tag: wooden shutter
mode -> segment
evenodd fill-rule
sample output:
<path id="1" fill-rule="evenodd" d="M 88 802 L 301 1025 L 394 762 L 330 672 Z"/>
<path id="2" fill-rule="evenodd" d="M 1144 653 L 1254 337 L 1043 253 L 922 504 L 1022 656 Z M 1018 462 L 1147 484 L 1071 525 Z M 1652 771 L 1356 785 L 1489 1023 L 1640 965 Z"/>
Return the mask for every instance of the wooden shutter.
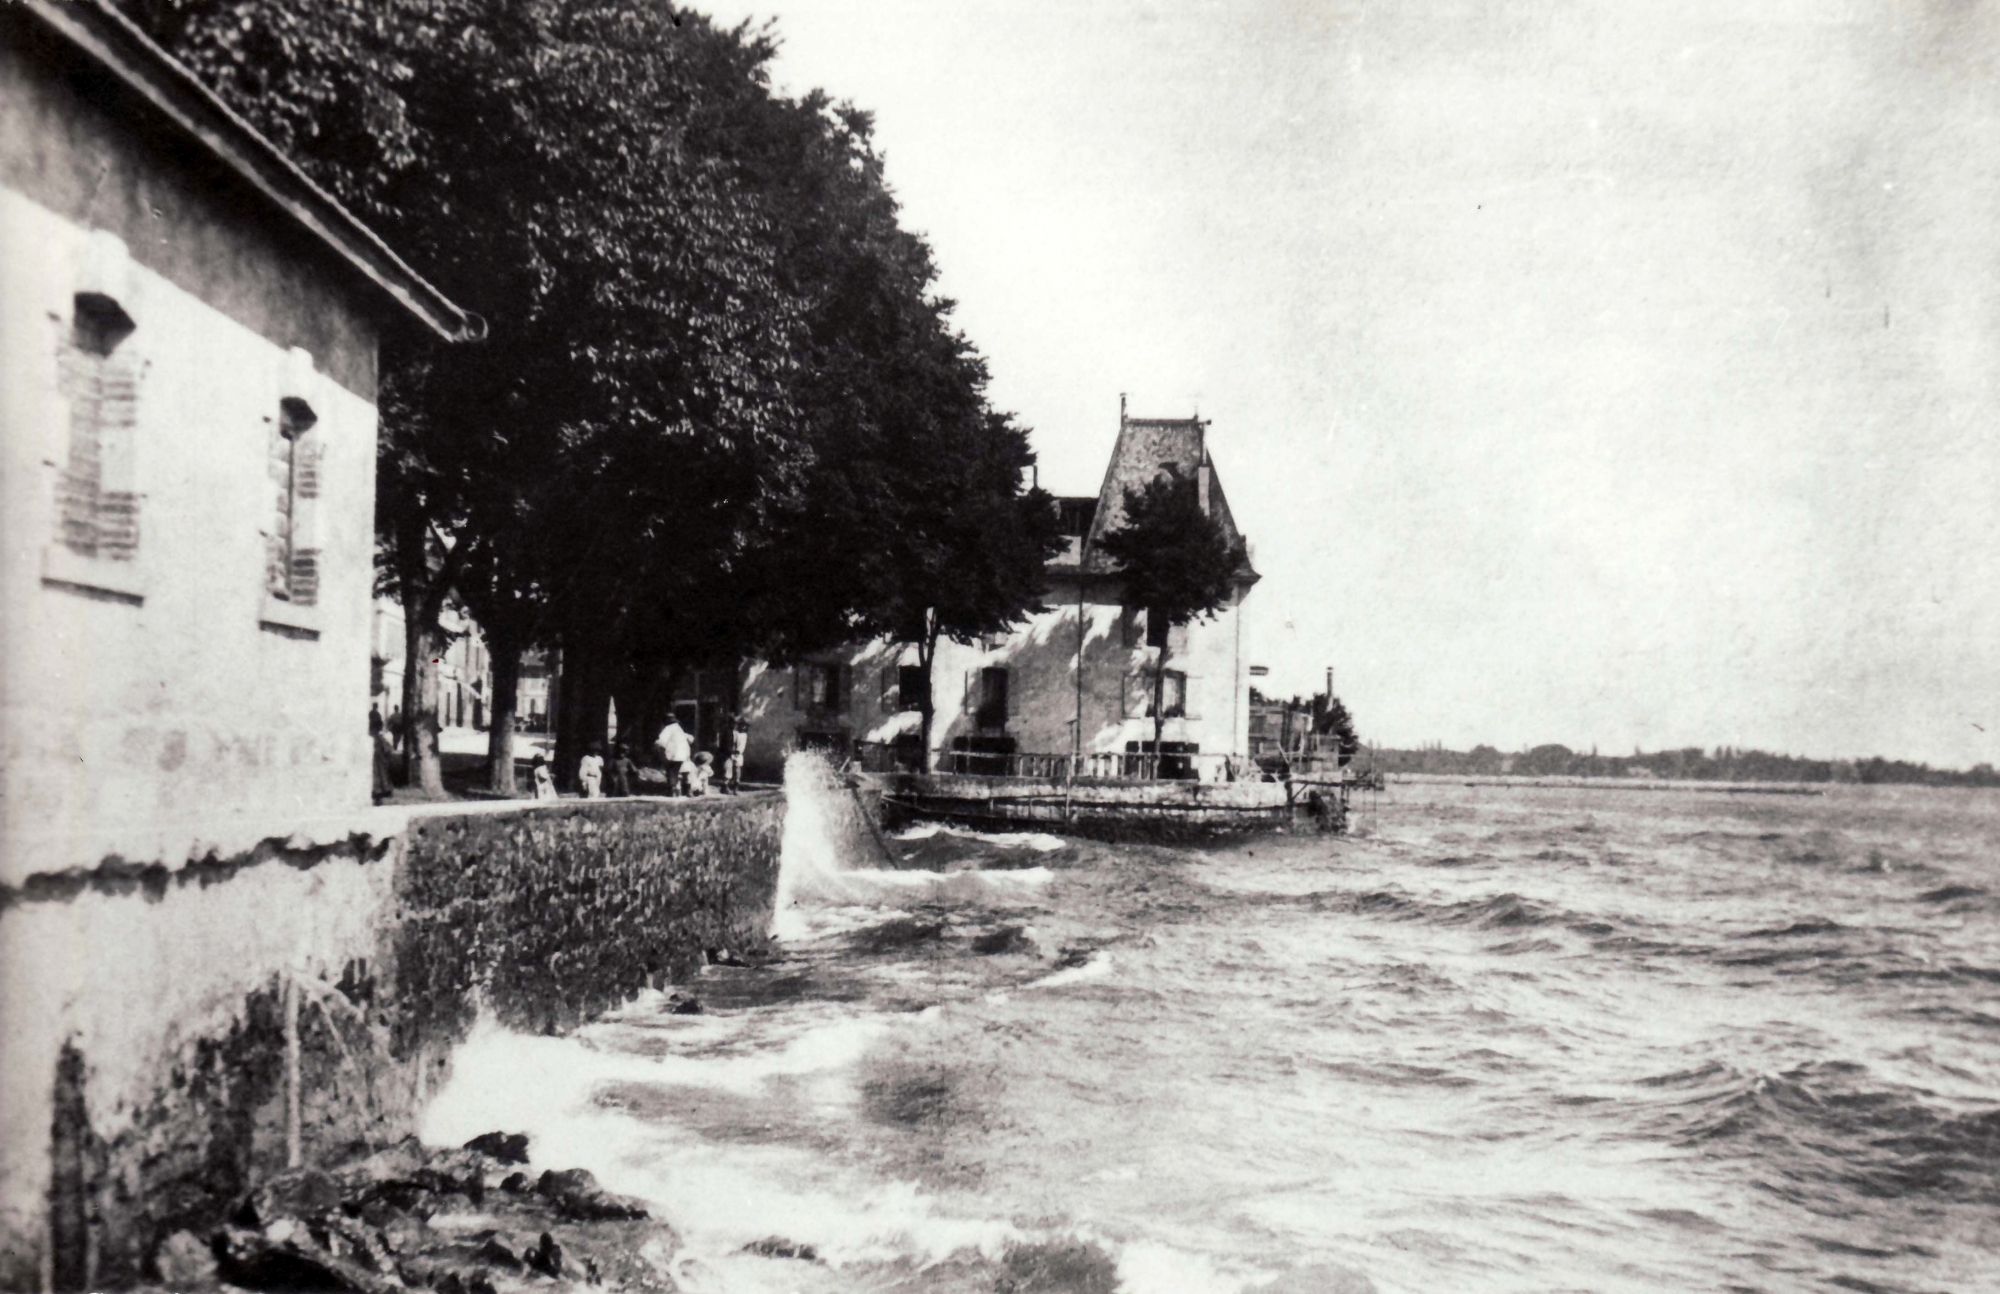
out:
<path id="1" fill-rule="evenodd" d="M 793 708 L 797 711 L 806 710 L 807 686 L 805 675 L 807 667 L 800 664 L 792 669 L 792 692 Z"/>
<path id="2" fill-rule="evenodd" d="M 1183 717 L 1190 720 L 1200 720 L 1199 708 L 1195 705 L 1196 691 L 1199 681 L 1198 677 L 1187 673 L 1183 678 Z"/>
<path id="3" fill-rule="evenodd" d="M 879 673 L 878 700 L 880 713 L 885 715 L 897 713 L 901 709 L 897 685 L 898 677 L 898 666 L 891 664 L 881 666 Z"/>
<path id="4" fill-rule="evenodd" d="M 854 669 L 850 664 L 841 663 L 829 667 L 833 673 L 830 683 L 829 708 L 836 713 L 845 714 L 849 711 Z"/>

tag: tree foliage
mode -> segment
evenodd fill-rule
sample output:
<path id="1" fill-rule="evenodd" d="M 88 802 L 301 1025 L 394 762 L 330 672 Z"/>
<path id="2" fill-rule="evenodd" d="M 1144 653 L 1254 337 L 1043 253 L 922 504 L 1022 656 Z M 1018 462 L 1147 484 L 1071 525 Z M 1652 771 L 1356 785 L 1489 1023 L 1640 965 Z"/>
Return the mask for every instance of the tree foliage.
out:
<path id="1" fill-rule="evenodd" d="M 986 405 L 984 361 L 951 325 L 928 246 L 900 225 L 867 114 L 817 92 L 792 100 L 770 90 L 771 34 L 643 0 L 125 0 L 149 31 L 447 293 L 489 322 L 484 343 L 452 347 L 413 333 L 390 338 L 383 351 L 378 487 L 381 588 L 404 601 L 411 671 L 405 711 L 426 757 L 420 664 L 441 651 L 439 619 L 448 595 L 464 601 L 501 651 L 546 644 L 564 652 L 567 756 L 603 728 L 606 697 L 617 695 L 623 723 L 649 724 L 678 668 L 753 653 L 791 657 L 865 630 L 910 635 L 921 621 L 955 637 L 995 629 L 1035 603 L 1050 536 L 1047 501 L 1020 488 L 1031 457 L 1023 432 Z M 511 778 L 511 746 L 495 731 L 495 786 Z"/>
<path id="2" fill-rule="evenodd" d="M 1169 463 L 1153 480 L 1136 489 L 1128 486 L 1123 490 L 1124 520 L 1098 540 L 1098 550 L 1115 564 L 1121 574 L 1126 605 L 1146 609 L 1149 630 L 1155 628 L 1155 616 L 1170 626 L 1184 625 L 1197 618 L 1209 618 L 1229 604 L 1248 565 L 1247 549 L 1241 537 L 1232 537 L 1202 503 L 1197 482 Z M 1170 640 L 1164 636 L 1154 671 L 1154 752 L 1160 753 L 1166 715 L 1165 682 Z"/>
<path id="3" fill-rule="evenodd" d="M 1124 489 L 1124 522 L 1098 539 L 1098 550 L 1115 564 L 1123 579 L 1126 605 L 1142 608 L 1176 626 L 1211 616 L 1229 604 L 1248 560 L 1243 540 L 1229 536 L 1219 521 L 1202 507 L 1196 481 L 1171 464 L 1143 487 Z"/>

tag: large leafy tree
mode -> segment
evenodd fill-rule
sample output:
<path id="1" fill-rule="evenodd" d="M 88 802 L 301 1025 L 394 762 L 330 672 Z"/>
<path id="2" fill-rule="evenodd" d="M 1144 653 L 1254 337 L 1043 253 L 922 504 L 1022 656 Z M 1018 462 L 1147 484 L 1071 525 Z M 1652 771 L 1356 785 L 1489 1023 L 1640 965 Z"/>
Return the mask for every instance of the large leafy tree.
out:
<path id="1" fill-rule="evenodd" d="M 1025 439 L 984 404 L 984 365 L 950 326 L 927 246 L 900 226 L 866 114 L 815 93 L 793 101 L 769 89 L 769 35 L 646 0 L 125 0 L 142 24 L 457 300 L 489 321 L 484 343 L 450 348 L 418 336 L 390 337 L 383 353 L 378 494 L 381 588 L 402 600 L 406 629 L 405 713 L 417 780 L 439 793 L 433 668 L 445 645 L 439 617 L 454 595 L 474 613 L 495 652 L 495 717 L 508 716 L 521 647 L 559 646 L 565 663 L 557 765 L 565 771 L 604 727 L 608 697 L 618 695 L 622 726 L 649 725 L 676 670 L 753 651 L 782 657 L 824 646 L 863 627 L 912 624 L 906 609 L 955 546 L 974 559 L 1015 553 L 999 602 L 1032 605 L 1037 508 L 1021 506 Z M 513 783 L 509 724 L 493 724 L 490 784 L 505 792 Z M 984 602 L 975 610 L 939 610 L 943 632 L 996 618 Z M 974 515 L 994 543 L 967 541 Z"/>
<path id="2" fill-rule="evenodd" d="M 1120 570 L 1127 605 L 1146 609 L 1149 630 L 1182 626 L 1197 618 L 1211 618 L 1231 602 L 1248 563 L 1246 546 L 1240 537 L 1233 537 L 1202 504 L 1196 480 L 1169 463 L 1150 483 L 1123 491 L 1124 520 L 1098 540 L 1098 550 Z M 1164 689 L 1171 633 L 1159 633 L 1160 646 L 1154 674 L 1154 752 L 1159 753 L 1166 718 Z"/>

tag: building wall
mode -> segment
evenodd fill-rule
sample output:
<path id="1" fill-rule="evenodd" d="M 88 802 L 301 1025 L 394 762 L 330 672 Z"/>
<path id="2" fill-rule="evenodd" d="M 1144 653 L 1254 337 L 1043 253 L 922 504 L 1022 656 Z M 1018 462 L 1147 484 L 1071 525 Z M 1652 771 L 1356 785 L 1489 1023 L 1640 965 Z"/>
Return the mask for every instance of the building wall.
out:
<path id="1" fill-rule="evenodd" d="M 262 214 L 270 208 L 170 142 L 119 120 L 111 90 L 82 93 L 56 60 L 9 43 L 0 53 L 0 475 L 0 600 L 8 609 L 1 665 L 0 881 L 121 857 L 169 860 L 238 848 L 276 813 L 299 821 L 368 804 L 371 760 L 366 734 L 375 434 L 373 330 L 321 253 Z M 135 327 L 115 352 L 133 384 L 123 453 L 106 452 L 103 470 L 137 501 L 137 547 L 129 560 L 79 555 L 60 541 L 75 386 L 64 376 L 79 292 L 113 298 Z M 275 527 L 274 447 L 282 397 L 304 398 L 317 416 L 300 469 L 316 476 L 316 496 L 301 505 L 299 546 L 317 551 L 317 597 L 309 610 L 266 595 L 267 536 Z"/>
<path id="2" fill-rule="evenodd" d="M 0 1035 L 7 1039 L 8 1098 L 0 1103 L 0 1290 L 46 1289 L 52 1268 L 89 1278 L 75 1288 L 131 1288 L 166 1234 L 217 1224 L 248 1188 L 288 1162 L 290 1089 L 297 1091 L 299 1156 L 304 1164 L 333 1163 L 359 1143 L 386 1144 L 414 1130 L 425 1096 L 447 1076 L 449 1055 L 482 1009 L 524 1033 L 562 1032 L 651 984 L 687 977 L 710 949 L 761 950 L 772 925 L 785 800 L 770 794 L 727 799 L 365 809 L 347 835 L 316 845 L 275 836 L 240 855 L 177 868 L 99 869 L 0 889 Z M 87 1252 L 54 1253 L 52 1216 L 65 1212 L 88 1231 Z M 297 1052 L 296 1081 L 288 1076 L 287 1050 Z"/>
<path id="3" fill-rule="evenodd" d="M 1022 753 L 1068 754 L 1077 712 L 1078 609 L 1072 584 L 1048 594 L 1050 608 L 1010 634 L 978 644 L 940 643 L 931 681 L 935 698 L 932 752 L 948 751 L 954 738 L 977 736 L 976 712 L 980 670 L 998 666 L 1009 670 L 1009 714 L 1004 732 Z M 896 666 L 916 663 L 916 648 L 877 640 L 854 645 L 795 667 L 752 664 L 743 683 L 743 712 L 750 726 L 749 765 L 767 773 L 802 743 L 834 734 L 853 742 L 887 743 L 920 730 L 920 714 L 899 704 L 895 686 Z M 1145 618 L 1118 605 L 1087 599 L 1083 607 L 1083 749 L 1088 752 L 1123 751 L 1129 741 L 1152 742 L 1153 723 L 1142 707 L 1158 651 L 1145 645 Z M 1166 668 L 1187 674 L 1187 715 L 1166 721 L 1163 740 L 1196 743 L 1204 753 L 1245 754 L 1249 719 L 1240 647 L 1241 599 L 1211 619 L 1172 632 Z M 840 666 L 845 684 L 834 705 L 821 709 L 803 703 L 801 679 L 807 669 L 826 662 Z"/>

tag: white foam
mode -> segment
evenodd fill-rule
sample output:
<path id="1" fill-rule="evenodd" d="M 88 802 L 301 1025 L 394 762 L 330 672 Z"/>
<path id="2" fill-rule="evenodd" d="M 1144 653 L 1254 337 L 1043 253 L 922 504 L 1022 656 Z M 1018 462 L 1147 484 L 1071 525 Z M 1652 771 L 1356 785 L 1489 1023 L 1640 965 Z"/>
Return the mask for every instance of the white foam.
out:
<path id="1" fill-rule="evenodd" d="M 1024 990 L 1047 989 L 1098 979 L 1108 975 L 1112 967 L 1112 959 L 1107 953 L 1095 953 L 1082 965 L 1065 968 L 1024 986 Z"/>
<path id="2" fill-rule="evenodd" d="M 1003 849 L 1027 848 L 1039 852 L 1050 852 L 1066 848 L 1068 842 L 1059 837 L 1039 832 L 1007 832 L 989 833 L 950 827 L 935 823 L 917 823 L 895 834 L 892 838 L 901 841 L 917 841 L 930 839 L 940 834 L 963 839 L 974 840 Z"/>
<path id="3" fill-rule="evenodd" d="M 829 798 L 833 793 L 830 770 L 818 757 L 803 753 L 792 756 L 785 765 L 787 802 L 773 932 L 785 940 L 803 940 L 854 924 L 824 909 L 897 907 L 930 903 L 1013 904 L 1035 900 L 1054 875 L 1045 867 L 992 871 L 950 871 L 844 868 L 832 840 Z M 983 838 L 1006 848 L 1028 848 L 1043 852 L 1064 846 L 1059 839 L 1034 833 L 1009 833 Z M 922 839 L 942 829 L 930 824 L 898 838 Z"/>

